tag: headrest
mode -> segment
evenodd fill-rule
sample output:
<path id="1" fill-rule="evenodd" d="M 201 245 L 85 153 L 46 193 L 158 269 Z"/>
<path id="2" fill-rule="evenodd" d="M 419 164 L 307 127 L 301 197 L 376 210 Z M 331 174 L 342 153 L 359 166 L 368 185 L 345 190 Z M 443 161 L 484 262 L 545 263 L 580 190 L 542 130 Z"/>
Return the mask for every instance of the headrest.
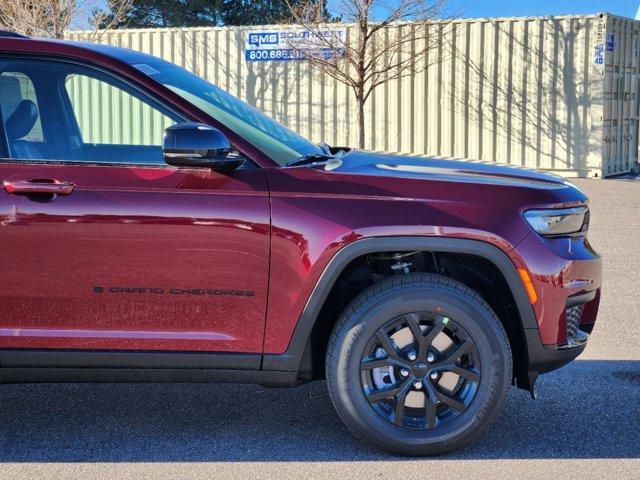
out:
<path id="1" fill-rule="evenodd" d="M 34 126 L 38 118 L 38 109 L 34 102 L 30 100 L 22 100 L 18 105 L 15 110 L 5 121 L 5 129 L 7 137 L 10 141 L 21 139 L 30 133 Z"/>

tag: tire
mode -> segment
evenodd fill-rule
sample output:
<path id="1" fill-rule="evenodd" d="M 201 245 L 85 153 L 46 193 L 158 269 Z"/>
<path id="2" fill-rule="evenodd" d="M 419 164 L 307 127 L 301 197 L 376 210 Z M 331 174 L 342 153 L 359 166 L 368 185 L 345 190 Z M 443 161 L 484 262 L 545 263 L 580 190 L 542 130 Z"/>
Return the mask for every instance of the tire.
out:
<path id="1" fill-rule="evenodd" d="M 506 399 L 512 376 L 512 357 L 508 338 L 502 324 L 487 303 L 476 293 L 461 283 L 439 275 L 418 273 L 391 277 L 370 287 L 355 298 L 340 316 L 329 339 L 326 363 L 326 375 L 330 395 L 338 414 L 351 432 L 357 437 L 391 453 L 405 455 L 438 455 L 464 447 L 480 437 L 496 419 Z M 397 396 L 377 400 L 382 395 L 387 395 L 387 388 Z M 394 341 L 384 349 L 385 339 L 392 336 Z M 409 343 L 401 348 L 400 337 L 409 339 Z M 413 362 L 407 358 L 417 354 L 418 358 Z M 448 384 L 445 390 L 442 386 L 446 375 Z M 387 366 L 371 368 L 387 361 Z"/>

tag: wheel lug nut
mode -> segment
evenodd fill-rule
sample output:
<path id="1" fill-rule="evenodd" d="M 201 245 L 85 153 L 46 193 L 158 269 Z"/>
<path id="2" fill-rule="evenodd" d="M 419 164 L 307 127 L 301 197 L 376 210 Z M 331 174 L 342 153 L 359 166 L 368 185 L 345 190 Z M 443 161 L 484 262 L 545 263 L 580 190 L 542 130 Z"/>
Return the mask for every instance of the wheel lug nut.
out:
<path id="1" fill-rule="evenodd" d="M 429 363 L 433 363 L 435 360 L 435 355 L 431 353 L 430 352 L 427 356 L 427 362 Z"/>
<path id="2" fill-rule="evenodd" d="M 416 353 L 412 351 L 408 353 L 408 358 L 410 361 L 414 361 L 418 358 L 417 357 Z"/>
<path id="3" fill-rule="evenodd" d="M 421 389 L 423 385 L 421 381 L 415 381 L 413 385 L 415 389 Z"/>
<path id="4" fill-rule="evenodd" d="M 432 372 L 430 375 L 431 380 L 437 380 L 439 376 L 437 372 Z"/>
<path id="5" fill-rule="evenodd" d="M 403 377 L 407 377 L 409 374 L 409 370 L 405 369 L 402 369 L 400 372 L 401 376 Z"/>

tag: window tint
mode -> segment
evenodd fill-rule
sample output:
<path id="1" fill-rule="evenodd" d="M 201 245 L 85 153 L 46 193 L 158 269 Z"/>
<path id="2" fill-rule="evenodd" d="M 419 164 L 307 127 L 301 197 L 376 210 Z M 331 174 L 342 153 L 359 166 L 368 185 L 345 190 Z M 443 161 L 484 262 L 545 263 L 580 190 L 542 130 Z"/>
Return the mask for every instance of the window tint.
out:
<path id="1" fill-rule="evenodd" d="M 11 157 L 16 159 L 99 163 L 164 165 L 161 146 L 164 128 L 183 120 L 130 85 L 101 71 L 71 63 L 43 60 L 0 60 L 0 106 Z"/>

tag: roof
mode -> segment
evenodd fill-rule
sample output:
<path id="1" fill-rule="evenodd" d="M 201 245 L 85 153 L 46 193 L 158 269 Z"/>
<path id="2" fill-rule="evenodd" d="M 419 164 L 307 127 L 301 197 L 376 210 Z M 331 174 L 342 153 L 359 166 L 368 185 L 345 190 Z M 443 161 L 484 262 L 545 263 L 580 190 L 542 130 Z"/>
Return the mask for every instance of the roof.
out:
<path id="1" fill-rule="evenodd" d="M 0 37 L 21 38 L 25 39 L 30 37 L 25 35 L 15 32 L 7 30 L 4 30 L 0 29 Z"/>
<path id="2" fill-rule="evenodd" d="M 90 60 L 117 69 L 126 68 L 131 65 L 144 62 L 150 56 L 147 54 L 116 46 L 85 42 L 29 37 L 12 32 L 0 30 L 0 51 L 9 52 L 60 55 L 73 58 Z"/>

